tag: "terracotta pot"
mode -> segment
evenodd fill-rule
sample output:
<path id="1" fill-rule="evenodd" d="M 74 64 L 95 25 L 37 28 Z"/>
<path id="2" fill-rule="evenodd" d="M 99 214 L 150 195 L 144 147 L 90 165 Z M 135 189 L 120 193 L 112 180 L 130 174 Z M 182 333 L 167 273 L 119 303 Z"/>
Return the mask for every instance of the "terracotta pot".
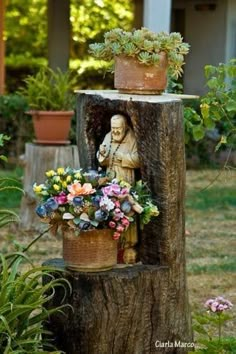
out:
<path id="1" fill-rule="evenodd" d="M 113 240 L 112 236 L 113 232 L 111 229 L 103 229 L 99 230 L 95 229 L 95 230 L 82 231 L 78 236 L 75 236 L 73 231 L 71 230 L 64 232 L 63 239 L 63 257 L 66 267 L 70 269 L 87 272 L 97 272 L 112 269 L 117 262 L 117 241 Z"/>
<path id="2" fill-rule="evenodd" d="M 160 61 L 159 65 L 152 66 L 143 64 L 133 57 L 119 56 L 115 57 L 115 67 L 114 86 L 122 93 L 147 94 L 161 94 L 165 90 L 167 83 L 167 60 L 166 53 L 162 52 L 160 56 Z"/>
<path id="3" fill-rule="evenodd" d="M 44 144 L 69 144 L 70 142 L 68 139 L 69 134 L 71 125 L 71 119 L 74 113 L 73 111 L 31 111 L 27 112 L 32 116 L 35 135 L 36 139 L 34 141 L 35 143 Z"/>

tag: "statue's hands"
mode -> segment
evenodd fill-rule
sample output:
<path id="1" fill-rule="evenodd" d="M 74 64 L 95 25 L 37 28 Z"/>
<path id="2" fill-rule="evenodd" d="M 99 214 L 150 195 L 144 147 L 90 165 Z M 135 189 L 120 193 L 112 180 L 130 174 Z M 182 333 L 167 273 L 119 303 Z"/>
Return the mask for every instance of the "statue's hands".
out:
<path id="1" fill-rule="evenodd" d="M 99 153 L 103 156 L 107 155 L 106 154 L 106 145 L 100 145 L 99 149 Z"/>
<path id="2" fill-rule="evenodd" d="M 115 160 L 120 161 L 118 162 L 122 161 L 123 155 L 122 153 L 117 152 L 115 155 Z"/>

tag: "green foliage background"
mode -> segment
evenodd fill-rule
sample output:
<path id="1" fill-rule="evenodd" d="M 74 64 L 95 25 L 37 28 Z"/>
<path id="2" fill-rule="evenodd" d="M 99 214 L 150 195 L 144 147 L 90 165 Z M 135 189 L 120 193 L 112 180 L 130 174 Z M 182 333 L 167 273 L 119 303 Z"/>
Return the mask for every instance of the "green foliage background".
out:
<path id="1" fill-rule="evenodd" d="M 41 65 L 47 65 L 47 34 L 48 30 L 47 17 L 47 0 L 27 0 L 23 1 L 17 0 L 12 0 L 7 3 L 5 21 L 6 51 L 7 83 L 8 92 L 12 92 L 21 84 L 23 79 L 26 75 L 35 73 Z M 71 36 L 70 49 L 70 67 L 82 74 L 88 72 L 90 74 L 80 79 L 81 88 L 86 88 L 86 79 L 92 85 L 91 78 L 95 74 L 96 62 L 92 61 L 89 65 L 84 66 L 83 61 L 89 59 L 88 50 L 89 44 L 95 41 L 100 41 L 106 31 L 116 27 L 121 27 L 127 30 L 132 29 L 133 17 L 133 1 L 127 0 L 118 0 L 114 2 L 107 0 L 70 0 L 70 7 Z M 102 77 L 104 73 L 101 72 L 97 74 Z M 82 72 L 79 68 L 83 65 Z M 109 82 L 109 74 L 107 77 Z"/>

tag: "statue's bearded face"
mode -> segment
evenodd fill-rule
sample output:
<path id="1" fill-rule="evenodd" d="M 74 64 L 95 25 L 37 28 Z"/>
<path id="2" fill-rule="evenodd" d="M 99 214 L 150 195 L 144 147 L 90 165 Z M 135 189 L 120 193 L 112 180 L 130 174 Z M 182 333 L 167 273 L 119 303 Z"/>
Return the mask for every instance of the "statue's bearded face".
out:
<path id="1" fill-rule="evenodd" d="M 113 141 L 117 142 L 121 142 L 125 135 L 126 130 L 126 126 L 124 122 L 120 119 L 117 119 L 111 122 L 111 132 Z"/>

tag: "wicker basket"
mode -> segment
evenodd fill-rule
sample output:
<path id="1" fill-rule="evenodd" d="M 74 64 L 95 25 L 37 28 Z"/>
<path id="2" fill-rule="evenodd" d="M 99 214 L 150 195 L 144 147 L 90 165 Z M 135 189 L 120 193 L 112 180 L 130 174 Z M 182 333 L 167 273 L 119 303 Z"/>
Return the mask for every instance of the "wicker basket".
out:
<path id="1" fill-rule="evenodd" d="M 63 258 L 65 262 L 66 267 L 70 269 L 87 272 L 95 272 L 108 270 L 113 268 L 113 267 L 117 262 L 117 241 L 113 240 L 112 235 L 113 231 L 110 229 L 103 229 L 99 230 L 95 229 L 95 230 L 82 231 L 79 236 L 75 236 L 72 230 L 65 232 L 63 236 Z"/>

